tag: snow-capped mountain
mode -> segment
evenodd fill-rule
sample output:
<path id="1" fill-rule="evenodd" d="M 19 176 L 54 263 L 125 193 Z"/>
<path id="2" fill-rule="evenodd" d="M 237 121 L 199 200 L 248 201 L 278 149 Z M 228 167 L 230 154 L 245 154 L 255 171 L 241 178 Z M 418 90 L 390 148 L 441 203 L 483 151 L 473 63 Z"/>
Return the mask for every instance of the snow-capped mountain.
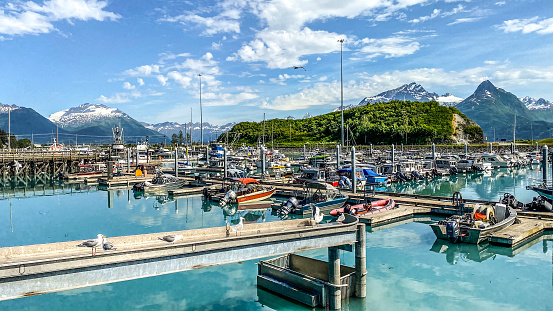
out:
<path id="1" fill-rule="evenodd" d="M 306 113 L 303 117 L 302 119 L 306 119 L 314 117 L 309 113 Z"/>
<path id="2" fill-rule="evenodd" d="M 357 106 L 352 105 L 346 105 L 348 106 L 344 106 L 343 109 L 345 111 L 350 109 Z M 332 112 L 336 112 L 341 110 L 341 109 L 340 105 L 339 107 L 335 108 Z"/>
<path id="3" fill-rule="evenodd" d="M 17 109 L 18 109 L 22 108 L 16 105 L 5 105 L 1 103 L 0 104 L 0 114 L 6 113 L 7 115 L 9 109 L 11 113 L 12 112 Z"/>
<path id="4" fill-rule="evenodd" d="M 403 85 L 395 89 L 386 91 L 374 96 L 369 97 L 365 97 L 359 104 L 359 106 L 379 102 L 388 102 L 394 100 L 419 101 L 437 101 L 439 95 L 435 93 L 430 93 L 425 90 L 421 85 L 415 82 L 411 82 L 411 83 Z"/>
<path id="5" fill-rule="evenodd" d="M 179 131 L 183 131 L 183 133 L 190 130 L 190 123 L 182 124 L 175 122 L 164 122 L 155 124 L 141 123 L 147 128 L 159 132 L 165 135 L 171 135 L 174 133 L 179 133 Z M 203 122 L 203 130 L 204 134 L 209 133 L 222 133 L 231 130 L 236 123 L 230 123 L 220 126 L 216 125 L 212 125 L 207 122 Z M 192 128 L 193 132 L 197 130 L 199 134 L 200 128 L 200 122 L 192 123 Z"/>
<path id="6" fill-rule="evenodd" d="M 126 113 L 116 108 L 111 108 L 101 104 L 92 104 L 86 103 L 77 107 L 74 107 L 51 114 L 48 119 L 62 128 L 71 127 L 77 127 L 94 122 L 112 118 L 131 118 Z"/>
<path id="7" fill-rule="evenodd" d="M 436 101 L 445 106 L 454 106 L 463 100 L 463 98 L 457 97 L 449 93 L 440 96 L 436 93 L 429 93 L 419 84 L 412 82 L 411 83 L 403 85 L 395 89 L 386 91 L 374 96 L 364 98 L 357 106 L 361 106 L 379 102 L 388 102 L 393 100 L 418 101 Z M 348 106 L 343 109 L 345 110 L 352 108 Z M 340 107 L 333 110 L 336 111 L 340 111 Z"/>
<path id="8" fill-rule="evenodd" d="M 436 99 L 441 105 L 446 106 L 454 106 L 464 100 L 463 98 L 457 97 L 449 93 L 447 93 L 441 96 L 440 96 Z"/>
<path id="9" fill-rule="evenodd" d="M 295 117 L 294 117 L 290 115 L 291 116 L 286 117 L 285 120 L 295 120 Z"/>
<path id="10" fill-rule="evenodd" d="M 553 102 L 541 98 L 537 100 L 528 96 L 525 97 L 520 99 L 528 109 L 533 110 L 553 110 Z"/>
<path id="11" fill-rule="evenodd" d="M 174 133 L 178 135 L 181 130 L 185 134 L 190 132 L 190 123 L 182 124 L 175 122 L 165 122 L 156 124 L 140 123 L 147 128 L 158 132 L 166 136 L 168 142 L 171 137 Z M 217 137 L 226 132 L 231 130 L 236 123 L 229 123 L 221 126 L 217 125 L 213 125 L 207 122 L 203 122 L 203 134 L 204 142 L 207 142 L 213 140 Z M 200 122 L 192 123 L 192 141 L 199 141 L 201 137 L 201 131 Z"/>

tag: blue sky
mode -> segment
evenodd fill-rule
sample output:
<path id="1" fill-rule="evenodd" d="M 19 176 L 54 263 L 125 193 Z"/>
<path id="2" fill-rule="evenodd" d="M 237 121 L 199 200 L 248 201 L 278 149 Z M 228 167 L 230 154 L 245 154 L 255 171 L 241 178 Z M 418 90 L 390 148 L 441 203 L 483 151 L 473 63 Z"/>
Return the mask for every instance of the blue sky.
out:
<path id="1" fill-rule="evenodd" d="M 119 1 L 81 0 L 19 1 L 3 0 L 0 6 L 0 102 L 33 108 L 44 116 L 85 103 L 100 103 L 123 110 L 137 120 L 152 123 L 167 121 L 189 122 L 192 107 L 195 121 L 199 121 L 199 73 L 202 79 L 203 120 L 215 124 L 244 121 L 260 121 L 266 113 L 266 118 L 301 117 L 308 112 L 314 115 L 328 112 L 340 105 L 340 39 L 344 39 L 343 58 L 344 105 L 359 103 L 362 99 L 416 80 L 429 91 L 441 94 L 449 92 L 458 97 L 467 97 L 486 79 L 520 97 L 528 96 L 553 100 L 553 7 L 550 0 L 441 1 L 421 0 L 301 0 L 258 1 L 248 0 L 208 1 L 172 1 L 150 0 Z M 292 67 L 303 66 L 305 70 Z"/>

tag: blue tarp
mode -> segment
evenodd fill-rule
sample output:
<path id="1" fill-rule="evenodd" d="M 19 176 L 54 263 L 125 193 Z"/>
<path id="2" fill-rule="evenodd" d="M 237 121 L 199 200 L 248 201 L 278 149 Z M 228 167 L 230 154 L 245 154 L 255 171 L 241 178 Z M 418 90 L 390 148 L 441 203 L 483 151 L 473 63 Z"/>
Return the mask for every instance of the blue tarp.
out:
<path id="1" fill-rule="evenodd" d="M 363 169 L 363 172 L 365 176 L 370 177 L 385 177 L 384 175 L 380 175 L 374 172 L 373 170 L 369 169 Z"/>

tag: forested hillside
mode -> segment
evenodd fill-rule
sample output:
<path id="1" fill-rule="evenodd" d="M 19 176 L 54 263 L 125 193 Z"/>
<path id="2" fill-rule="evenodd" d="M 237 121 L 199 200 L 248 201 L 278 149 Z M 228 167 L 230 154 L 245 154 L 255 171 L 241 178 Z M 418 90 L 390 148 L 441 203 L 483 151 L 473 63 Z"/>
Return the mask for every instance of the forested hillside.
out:
<path id="1" fill-rule="evenodd" d="M 433 142 L 443 143 L 453 141 L 455 130 L 464 131 L 464 135 L 472 142 L 480 142 L 483 136 L 480 128 L 475 122 L 468 122 L 469 125 L 459 129 L 454 129 L 453 115 L 457 114 L 468 121 L 466 117 L 455 108 L 442 106 L 435 102 L 392 101 L 384 103 L 376 103 L 354 108 L 344 111 L 344 127 L 349 129 L 348 138 L 355 144 L 390 144 L 394 143 L 417 144 L 425 144 Z M 269 142 L 273 138 L 275 143 L 282 144 L 288 143 L 293 144 L 309 142 L 339 142 L 341 124 L 340 111 L 305 119 L 297 120 L 274 119 L 265 121 L 265 142 Z M 233 127 L 232 132 L 240 133 L 240 143 L 254 144 L 261 139 L 263 131 L 263 122 L 241 122 Z"/>

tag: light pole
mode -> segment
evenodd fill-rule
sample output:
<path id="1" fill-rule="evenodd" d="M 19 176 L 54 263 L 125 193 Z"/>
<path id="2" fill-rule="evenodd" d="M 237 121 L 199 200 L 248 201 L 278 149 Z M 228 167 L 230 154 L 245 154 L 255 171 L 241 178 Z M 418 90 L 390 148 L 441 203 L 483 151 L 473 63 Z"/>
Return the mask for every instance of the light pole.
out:
<path id="1" fill-rule="evenodd" d="M 203 146 L 203 118 L 202 109 L 201 92 L 201 74 L 198 74 L 200 81 L 199 88 L 200 94 L 199 92 L 200 98 L 200 118 L 201 116 L 200 125 L 200 132 L 201 146 Z"/>
<path id="2" fill-rule="evenodd" d="M 344 146 L 344 124 L 343 105 L 343 73 L 342 66 L 343 68 L 342 55 L 342 48 L 344 40 L 345 39 L 341 39 L 337 41 L 340 42 L 341 46 L 341 107 L 341 146 Z"/>

